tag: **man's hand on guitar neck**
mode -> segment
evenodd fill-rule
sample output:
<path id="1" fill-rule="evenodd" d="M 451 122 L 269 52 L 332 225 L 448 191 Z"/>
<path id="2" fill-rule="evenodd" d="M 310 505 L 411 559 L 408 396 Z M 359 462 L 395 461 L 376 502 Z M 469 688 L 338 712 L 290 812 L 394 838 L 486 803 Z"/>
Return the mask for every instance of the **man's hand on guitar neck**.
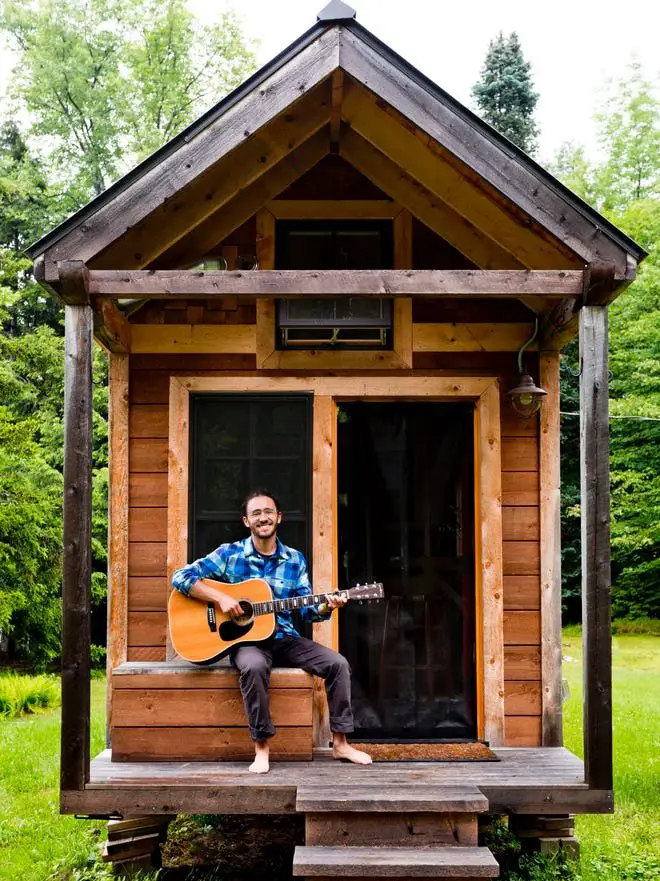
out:
<path id="1" fill-rule="evenodd" d="M 191 590 L 189 595 L 195 599 L 208 602 L 213 602 L 219 607 L 221 612 L 228 615 L 232 618 L 237 618 L 243 616 L 244 612 L 238 601 L 229 595 L 214 587 L 207 586 L 203 579 L 197 581 Z"/>
<path id="2" fill-rule="evenodd" d="M 339 592 L 328 595 L 324 603 L 319 604 L 319 613 L 324 614 L 326 610 L 333 610 L 344 606 L 348 602 L 348 598 L 340 592 Z"/>

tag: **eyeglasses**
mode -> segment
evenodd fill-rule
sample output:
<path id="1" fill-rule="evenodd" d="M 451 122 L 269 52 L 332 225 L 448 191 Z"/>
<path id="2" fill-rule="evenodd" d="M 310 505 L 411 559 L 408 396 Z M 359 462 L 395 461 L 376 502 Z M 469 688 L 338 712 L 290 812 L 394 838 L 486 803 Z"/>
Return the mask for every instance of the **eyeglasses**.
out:
<path id="1" fill-rule="evenodd" d="M 263 515 L 268 516 L 272 516 L 277 514 L 277 509 L 270 507 L 262 509 L 258 509 L 248 512 L 246 516 L 250 519 L 260 518 Z"/>

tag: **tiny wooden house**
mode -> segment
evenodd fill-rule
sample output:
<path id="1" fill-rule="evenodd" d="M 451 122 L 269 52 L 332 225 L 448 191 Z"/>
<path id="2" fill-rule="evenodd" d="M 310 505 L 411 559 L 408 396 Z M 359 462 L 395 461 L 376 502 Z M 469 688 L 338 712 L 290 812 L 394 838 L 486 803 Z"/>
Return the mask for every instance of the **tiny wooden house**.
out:
<path id="1" fill-rule="evenodd" d="M 278 671 L 271 684 L 276 721 L 275 757 L 314 763 L 282 766 L 258 782 L 241 776 L 250 745 L 234 674 L 223 664 L 202 670 L 177 660 L 167 640 L 166 605 L 173 570 L 243 532 L 238 515 L 241 496 L 263 483 L 279 496 L 285 515 L 281 538 L 307 553 L 316 590 L 382 580 L 387 597 L 379 607 L 349 607 L 329 623 L 314 625 L 313 637 L 344 652 L 353 665 L 356 739 L 397 742 L 404 769 L 409 748 L 424 741 L 489 741 L 501 763 L 425 765 L 428 783 L 472 786 L 491 813 L 560 815 L 612 809 L 607 448 L 607 304 L 632 281 L 645 252 L 530 159 L 361 27 L 346 5 L 333 1 L 310 30 L 202 118 L 31 249 L 38 278 L 67 305 L 67 375 L 62 810 L 106 814 L 304 810 L 317 817 L 318 803 L 298 785 L 330 774 L 322 759 L 329 737 L 323 692 L 301 671 Z M 559 351 L 579 330 L 582 350 L 583 563 L 587 676 L 585 694 L 585 765 L 561 748 Z M 109 746 L 90 766 L 88 753 L 90 352 L 93 334 L 110 354 Z M 539 413 L 521 419 L 508 392 L 519 380 L 519 354 L 526 372 L 547 392 Z M 371 768 L 371 783 L 393 779 L 390 765 Z M 340 767 L 331 773 L 357 786 L 356 770 Z"/>

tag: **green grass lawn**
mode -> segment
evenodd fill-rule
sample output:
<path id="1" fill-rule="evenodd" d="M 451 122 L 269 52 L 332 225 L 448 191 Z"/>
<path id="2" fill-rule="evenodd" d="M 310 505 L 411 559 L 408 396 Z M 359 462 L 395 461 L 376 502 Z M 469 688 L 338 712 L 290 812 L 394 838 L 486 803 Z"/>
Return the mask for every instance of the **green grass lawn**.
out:
<path id="1" fill-rule="evenodd" d="M 0 721 L 0 881 L 60 881 L 86 878 L 84 868 L 96 855 L 96 846 L 104 837 L 104 823 L 77 820 L 71 816 L 60 816 L 58 803 L 60 711 Z M 105 733 L 105 681 L 93 680 L 92 685 L 92 755 L 103 749 Z"/>
<path id="2" fill-rule="evenodd" d="M 577 831 L 582 843 L 582 881 L 660 881 L 660 640 L 659 636 L 626 634 L 614 637 L 615 815 L 578 817 Z M 82 821 L 58 814 L 59 711 L 0 721 L 0 881 L 87 881 L 112 876 L 96 862 L 97 846 L 105 837 L 105 823 Z M 576 753 L 582 755 L 580 637 L 574 628 L 564 633 L 564 675 L 570 684 L 571 696 L 565 705 L 565 744 Z M 103 749 L 105 721 L 105 682 L 92 682 L 92 755 Z"/>
<path id="3" fill-rule="evenodd" d="M 613 646 L 614 779 L 615 815 L 579 817 L 576 824 L 582 847 L 582 881 L 649 881 L 660 878 L 660 639 L 657 635 L 627 635 L 614 636 Z M 582 757 L 582 688 L 581 639 L 576 628 L 564 631 L 563 648 L 564 659 L 563 674 L 569 683 L 571 696 L 564 706 L 564 743 L 570 749 Z"/>

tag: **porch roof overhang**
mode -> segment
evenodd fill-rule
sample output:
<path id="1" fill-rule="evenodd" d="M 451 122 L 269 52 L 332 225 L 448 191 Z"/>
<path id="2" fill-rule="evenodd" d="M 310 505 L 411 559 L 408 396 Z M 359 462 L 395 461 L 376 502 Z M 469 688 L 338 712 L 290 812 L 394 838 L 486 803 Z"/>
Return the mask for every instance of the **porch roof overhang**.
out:
<path id="1" fill-rule="evenodd" d="M 609 299 L 634 279 L 637 264 L 647 253 L 515 146 L 409 64 L 348 15 L 344 4 L 330 4 L 313 27 L 193 124 L 90 203 L 27 250 L 44 284 L 58 286 L 60 261 L 80 260 L 92 268 L 126 269 L 175 268 L 186 248 L 209 246 L 208 220 L 229 232 L 331 151 L 338 153 L 429 226 L 457 229 L 455 245 L 482 269 L 579 269 L 588 264 L 611 264 L 614 270 Z M 471 209 L 452 199 L 457 189 L 465 188 Z M 272 141 L 276 125 L 283 129 L 274 147 Z"/>

